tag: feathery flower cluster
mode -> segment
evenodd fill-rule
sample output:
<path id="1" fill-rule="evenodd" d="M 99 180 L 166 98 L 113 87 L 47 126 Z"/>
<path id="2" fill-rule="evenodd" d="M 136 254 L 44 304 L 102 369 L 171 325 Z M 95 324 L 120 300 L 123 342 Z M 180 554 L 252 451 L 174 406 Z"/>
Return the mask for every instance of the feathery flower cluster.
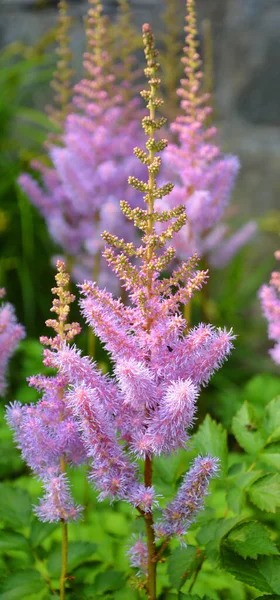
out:
<path id="1" fill-rule="evenodd" d="M 182 484 L 174 500 L 168 504 L 163 512 L 162 517 L 155 527 L 157 535 L 169 538 L 174 535 L 182 536 L 186 533 L 186 529 L 189 525 L 195 514 L 201 510 L 204 499 L 208 492 L 209 479 L 217 474 L 220 461 L 210 456 L 205 457 L 197 457 L 189 471 L 184 477 Z"/>
<path id="2" fill-rule="evenodd" d="M 15 314 L 14 307 L 9 303 L 4 303 L 0 308 L 0 395 L 4 395 L 6 388 L 6 380 L 5 376 L 9 360 L 13 354 L 17 347 L 19 342 L 25 337 L 25 332 L 23 327 L 17 322 Z M 5 293 L 5 289 L 0 289 L 0 298 L 4 297 Z"/>
<path id="3" fill-rule="evenodd" d="M 50 521 L 66 520 L 78 518 L 82 508 L 74 504 L 70 491 L 69 483 L 66 473 L 66 464 L 73 465 L 78 465 L 86 461 L 86 456 L 80 437 L 77 424 L 69 408 L 65 402 L 65 389 L 69 382 L 66 377 L 58 374 L 52 376 L 34 376 L 29 379 L 30 384 L 43 394 L 37 404 L 22 405 L 18 402 L 11 404 L 7 410 L 7 420 L 14 432 L 15 439 L 22 453 L 22 457 L 35 474 L 42 480 L 45 492 L 40 504 L 35 510 L 41 521 Z M 44 350 L 44 364 L 48 366 L 54 366 L 52 362 L 52 352 L 62 347 L 79 332 L 79 325 L 75 323 L 66 324 L 70 303 L 75 298 L 67 290 L 69 279 L 63 263 L 57 262 L 58 272 L 56 277 L 57 287 L 51 291 L 59 297 L 53 301 L 52 311 L 57 313 L 58 320 L 48 320 L 47 324 L 54 329 L 57 335 L 53 338 L 41 338 L 42 343 L 50 345 L 51 350 Z"/>
<path id="4" fill-rule="evenodd" d="M 166 139 L 158 139 L 157 132 L 165 123 L 165 119 L 156 117 L 156 111 L 162 102 L 157 93 L 159 85 L 157 54 L 151 29 L 147 24 L 142 29 L 147 66 L 145 72 L 150 88 L 142 93 L 150 113 L 141 120 L 147 137 L 146 150 L 135 148 L 134 153 L 148 169 L 148 182 L 130 176 L 130 185 L 143 193 L 147 209 L 134 208 L 126 201 L 120 202 L 123 213 L 142 233 L 142 243 L 138 247 L 104 231 L 103 238 L 108 245 L 103 254 L 129 295 L 129 306 L 88 280 L 81 287 L 83 297 L 81 301 L 82 313 L 111 356 L 114 366 L 113 376 L 103 375 L 89 358 L 84 356 L 74 347 L 63 346 L 53 350 L 51 362 L 71 385 L 66 394 L 66 402 L 77 424 L 91 466 L 90 477 L 99 491 L 101 500 L 106 497 L 126 500 L 136 507 L 146 521 L 147 539 L 154 540 L 152 508 L 157 506 L 157 495 L 152 482 L 152 458 L 157 455 L 167 454 L 187 445 L 188 431 L 193 424 L 200 387 L 206 385 L 213 372 L 220 367 L 231 351 L 233 333 L 202 324 L 183 335 L 187 324 L 179 310 L 207 280 L 207 273 L 197 270 L 197 256 L 193 257 L 173 271 L 169 279 L 162 278 L 162 272 L 175 257 L 174 248 L 165 248 L 166 244 L 186 222 L 185 209 L 182 205 L 166 211 L 155 211 L 154 201 L 165 196 L 173 189 L 170 183 L 158 187 L 156 177 L 159 172 L 161 160 L 160 154 L 167 144 Z M 209 457 L 199 459 L 179 490 L 176 502 L 181 524 L 190 522 L 203 502 L 209 478 L 216 473 L 216 460 Z M 141 568 L 146 555 L 142 547 L 131 551 L 132 561 Z M 162 525 L 174 520 L 172 510 L 167 507 L 159 524 L 159 533 Z M 184 532 L 186 528 L 172 527 L 170 523 L 169 534 Z M 156 223 L 165 223 L 165 230 L 160 233 L 156 232 Z M 139 464 L 138 459 L 145 460 L 144 478 Z M 154 541 L 148 547 L 149 563 L 154 545 Z M 196 499 L 191 510 L 191 499 L 195 489 Z M 184 504 L 188 498 L 188 510 Z"/>
<path id="5" fill-rule="evenodd" d="M 127 85 L 117 84 L 112 73 L 114 69 L 113 61 L 106 49 L 106 20 L 102 13 L 102 7 L 98 0 L 90 0 L 92 7 L 88 10 L 87 29 L 88 48 L 84 55 L 84 66 L 87 76 L 74 87 L 73 109 L 63 123 L 62 145 L 49 145 L 48 153 L 53 167 L 48 167 L 38 161 L 32 162 L 34 169 L 41 175 L 42 187 L 28 174 L 23 174 L 19 180 L 20 185 L 35 206 L 40 210 L 46 221 L 53 240 L 60 245 L 68 259 L 74 276 L 78 281 L 92 276 L 103 285 L 112 286 L 113 276 L 109 277 L 106 262 L 100 257 L 104 244 L 100 236 L 106 225 L 114 233 L 120 233 L 130 242 L 133 238 L 133 229 L 119 209 L 119 198 L 125 193 L 128 177 L 132 169 L 140 177 L 144 169 L 132 155 L 133 145 L 141 140 L 142 134 L 139 125 L 139 102 L 127 99 Z M 129 199 L 133 205 L 139 202 L 140 195 L 133 189 Z"/>
<path id="6" fill-rule="evenodd" d="M 269 339 L 276 341 L 274 348 L 270 350 L 270 354 L 273 360 L 278 364 L 280 364 L 280 271 L 275 271 L 271 273 L 270 285 L 263 285 L 260 290 L 259 293 L 262 308 L 264 315 L 268 322 L 268 331 Z M 280 250 L 274 253 L 276 259 L 280 260 Z"/>
<path id="7" fill-rule="evenodd" d="M 208 126 L 207 121 L 212 111 L 209 93 L 203 93 L 202 82 L 201 60 L 197 50 L 197 32 L 195 8 L 195 0 L 187 0 L 186 33 L 186 44 L 182 61 L 185 68 L 185 78 L 181 80 L 181 86 L 178 90 L 178 94 L 181 98 L 181 106 L 183 114 L 179 115 L 171 125 L 171 131 L 176 137 L 177 142 L 169 144 L 163 159 L 164 170 L 175 183 L 174 189 L 165 202 L 167 209 L 175 207 L 180 203 L 184 204 L 188 220 L 184 227 L 174 235 L 173 244 L 176 249 L 178 257 L 184 260 L 196 252 L 200 255 L 208 254 L 210 263 L 213 249 L 221 242 L 227 230 L 219 227 L 216 235 L 216 226 L 223 216 L 229 201 L 234 182 L 239 169 L 239 161 L 235 156 L 223 155 L 215 140 L 217 129 L 212 126 Z M 228 253 L 230 258 L 233 251 L 238 249 L 247 242 L 255 232 L 255 225 L 243 230 L 243 235 L 234 239 L 234 249 L 230 239 L 224 242 L 226 251 L 227 243 L 231 244 Z M 216 254 L 214 259 L 216 266 L 220 266 Z"/>

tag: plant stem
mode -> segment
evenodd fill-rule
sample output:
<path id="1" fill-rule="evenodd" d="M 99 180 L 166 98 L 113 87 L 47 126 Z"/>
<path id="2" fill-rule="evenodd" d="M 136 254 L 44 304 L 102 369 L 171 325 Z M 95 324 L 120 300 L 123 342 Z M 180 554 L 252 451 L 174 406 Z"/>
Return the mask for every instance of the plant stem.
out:
<path id="1" fill-rule="evenodd" d="M 155 536 L 154 532 L 153 523 L 153 513 L 151 512 L 149 513 L 145 513 L 144 518 L 145 522 L 147 539 L 148 559 L 148 582 L 147 586 L 148 596 L 148 600 L 156 600 L 156 575 L 157 561 L 155 560 L 156 554 Z M 152 486 L 152 461 L 150 457 L 146 457 L 145 462 L 144 479 L 146 488 Z"/>
<path id="2" fill-rule="evenodd" d="M 63 519 L 61 519 L 62 546 L 61 559 L 61 563 L 60 586 L 60 600 L 65 600 L 65 582 L 67 578 L 68 554 L 68 527 L 67 522 Z M 65 462 L 63 456 L 60 459 L 60 465 L 61 473 L 65 473 L 66 469 Z"/>
<path id="3" fill-rule="evenodd" d="M 60 580 L 60 600 L 65 600 L 65 583 L 67 576 L 68 551 L 68 530 L 67 523 L 63 520 L 61 521 L 62 537 L 62 562 Z"/>

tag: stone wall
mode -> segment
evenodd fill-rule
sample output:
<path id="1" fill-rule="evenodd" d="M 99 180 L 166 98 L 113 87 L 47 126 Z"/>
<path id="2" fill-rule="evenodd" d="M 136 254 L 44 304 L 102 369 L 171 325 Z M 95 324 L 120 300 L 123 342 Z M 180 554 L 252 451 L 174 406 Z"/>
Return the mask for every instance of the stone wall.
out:
<path id="1" fill-rule="evenodd" d="M 227 150 L 237 153 L 240 157 L 243 166 L 236 195 L 244 212 L 261 213 L 279 206 L 280 120 L 280 0 L 197 0 L 199 23 L 204 18 L 208 18 L 212 21 L 214 43 L 215 87 L 215 99 L 218 118 L 222 125 L 223 136 Z M 0 47 L 17 39 L 34 42 L 55 23 L 55 0 L 0 0 Z M 139 28 L 142 22 L 149 21 L 157 32 L 162 28 L 159 14 L 164 4 L 163 0 L 130 0 L 136 23 Z M 71 13 L 74 19 L 73 34 L 73 47 L 76 66 L 81 64 L 80 58 L 84 44 L 82 28 L 82 16 L 86 13 L 87 2 L 83 0 L 70 1 Z M 105 10 L 113 16 L 117 2 L 113 0 L 104 0 Z M 177 0 L 179 14 L 183 24 L 185 0 Z"/>

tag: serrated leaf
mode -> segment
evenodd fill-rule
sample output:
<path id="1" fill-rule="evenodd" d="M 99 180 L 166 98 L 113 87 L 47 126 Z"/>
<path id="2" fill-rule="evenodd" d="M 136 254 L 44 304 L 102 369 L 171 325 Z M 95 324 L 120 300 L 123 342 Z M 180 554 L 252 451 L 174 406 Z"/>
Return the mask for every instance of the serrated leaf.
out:
<path id="1" fill-rule="evenodd" d="M 68 550 L 68 573 L 71 573 L 76 567 L 85 562 L 89 561 L 94 553 L 96 552 L 97 546 L 96 544 L 88 542 L 70 542 Z M 61 549 L 60 547 L 53 551 L 50 555 L 48 561 L 48 570 L 50 574 L 54 576 L 58 576 L 60 572 L 61 564 Z"/>
<path id="2" fill-rule="evenodd" d="M 276 508 L 280 506 L 280 474 L 274 474 L 272 475 L 267 475 L 258 480 L 256 483 L 254 483 L 248 491 L 249 498 L 256 506 L 262 510 L 269 512 L 276 512 Z"/>
<path id="3" fill-rule="evenodd" d="M 240 514 L 241 511 L 245 501 L 245 492 L 241 489 L 239 489 L 232 485 L 229 489 L 226 496 L 227 500 L 228 508 L 236 514 Z"/>
<path id="4" fill-rule="evenodd" d="M 278 595 L 280 591 L 280 556 L 264 556 L 260 557 L 256 560 L 250 559 L 244 559 L 227 548 L 226 544 L 221 545 L 221 556 L 223 567 L 240 581 L 267 593 L 271 593 L 276 592 Z"/>
<path id="5" fill-rule="evenodd" d="M 280 440 L 280 395 L 278 397 L 271 401 L 267 406 L 265 410 L 264 421 L 264 428 L 267 435 L 268 436 L 267 443 L 276 442 Z"/>
<path id="6" fill-rule="evenodd" d="M 275 443 L 271 443 L 267 448 L 266 447 L 259 457 L 261 461 L 268 465 L 273 467 L 278 470 L 280 470 L 280 444 Z"/>
<path id="7" fill-rule="evenodd" d="M 255 521 L 249 521 L 251 522 L 246 522 L 236 525 L 227 535 L 223 543 L 226 543 L 235 552 L 244 558 L 256 558 L 260 555 L 275 555 L 279 554 L 277 548 L 270 539 L 269 531 L 259 522 Z"/>
<path id="8" fill-rule="evenodd" d="M 7 552 L 10 550 L 20 550 L 29 549 L 29 545 L 27 540 L 24 536 L 19 533 L 5 530 L 1 530 L 0 535 L 0 552 Z"/>
<path id="9" fill-rule="evenodd" d="M 241 518 L 236 516 L 235 518 L 225 519 L 214 519 L 205 524 L 199 531 L 196 536 L 198 543 L 202 545 L 205 545 L 206 555 L 209 560 L 211 564 L 217 567 L 219 563 L 220 553 L 220 545 L 223 538 L 236 524 L 240 522 Z"/>
<path id="10" fill-rule="evenodd" d="M 259 430 L 257 425 L 256 418 L 253 408 L 246 402 L 245 402 L 234 417 L 232 423 L 232 430 L 240 446 L 249 454 L 255 455 L 265 446 L 265 440 L 263 434 Z"/>
<path id="11" fill-rule="evenodd" d="M 8 577 L 0 589 L 0 600 L 30 600 L 33 596 L 42 592 L 46 586 L 45 582 L 41 576 L 37 571 L 33 570 L 25 570 L 13 574 Z"/>
<path id="12" fill-rule="evenodd" d="M 22 489 L 5 484 L 0 484 L 0 520 L 3 521 L 5 525 L 11 526 L 15 529 L 29 526 L 32 509 L 30 497 L 27 491 Z"/>
<path id="13" fill-rule="evenodd" d="M 251 470 L 237 475 L 237 476 L 233 478 L 233 482 L 234 482 L 236 486 L 242 490 L 246 490 L 256 481 L 262 476 L 263 472 L 259 470 L 257 471 Z"/>
<path id="14" fill-rule="evenodd" d="M 167 569 L 171 585 L 178 590 L 183 586 L 185 582 L 193 573 L 201 561 L 201 552 L 193 546 L 189 546 L 185 548 L 178 548 L 172 552 L 168 559 L 168 565 Z"/>
<path id="15" fill-rule="evenodd" d="M 106 572 L 98 573 L 94 582 L 94 591 L 99 594 L 103 594 L 106 592 L 112 591 L 120 589 L 124 586 L 126 579 L 125 575 L 120 571 L 111 570 Z"/>
<path id="16" fill-rule="evenodd" d="M 227 443 L 227 433 L 225 429 L 208 415 L 207 415 L 197 432 L 193 437 L 193 442 L 196 449 L 200 454 L 205 455 L 209 454 L 220 459 L 222 471 L 226 471 L 227 467 L 227 458 L 228 454 Z"/>
<path id="17" fill-rule="evenodd" d="M 244 394 L 245 399 L 254 405 L 258 404 L 262 407 L 266 405 L 271 399 L 276 397 L 279 393 L 279 377 L 274 376 L 267 373 L 263 373 L 255 376 L 247 383 L 245 387 Z"/>

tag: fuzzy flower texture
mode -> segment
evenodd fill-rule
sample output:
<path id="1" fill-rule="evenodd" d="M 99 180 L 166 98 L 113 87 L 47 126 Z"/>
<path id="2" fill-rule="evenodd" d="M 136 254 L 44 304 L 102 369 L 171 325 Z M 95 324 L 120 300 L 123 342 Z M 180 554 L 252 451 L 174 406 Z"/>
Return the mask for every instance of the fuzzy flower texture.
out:
<path id="1" fill-rule="evenodd" d="M 6 417 L 15 434 L 15 439 L 22 453 L 22 457 L 38 478 L 42 480 L 44 491 L 44 495 L 35 511 L 40 520 L 49 522 L 63 520 L 76 519 L 81 511 L 81 507 L 74 504 L 70 491 L 70 486 L 66 473 L 66 464 L 73 466 L 86 462 L 86 454 L 80 438 L 77 424 L 68 405 L 65 401 L 65 390 L 70 382 L 68 378 L 57 373 L 53 376 L 34 376 L 29 378 L 29 384 L 37 389 L 42 395 L 41 399 L 35 404 L 25 406 L 16 401 L 8 407 Z M 75 299 L 66 289 L 69 282 L 69 277 L 66 273 L 63 263 L 58 262 L 57 287 L 51 291 L 59 297 L 53 301 L 52 311 L 57 313 L 58 317 L 57 321 L 53 319 L 47 321 L 47 325 L 55 329 L 56 334 L 54 338 L 41 338 L 41 342 L 50 346 L 52 350 L 44 350 L 44 365 L 52 366 L 52 351 L 57 350 L 72 339 L 79 332 L 80 328 L 76 322 L 69 325 L 65 323 L 69 310 L 69 304 Z"/>
<path id="2" fill-rule="evenodd" d="M 45 219 L 52 239 L 61 247 L 71 266 L 74 278 L 79 281 L 92 276 L 102 285 L 114 289 L 114 279 L 101 255 L 104 245 L 101 235 L 106 226 L 113 232 L 120 233 L 129 241 L 134 240 L 134 231 L 121 212 L 119 206 L 119 198 L 125 196 L 127 188 L 127 179 L 132 170 L 141 177 L 143 173 L 143 167 L 132 155 L 133 145 L 140 142 L 142 136 L 139 122 L 141 113 L 138 99 L 127 98 L 129 82 L 117 83 L 112 73 L 116 70 L 106 46 L 106 20 L 102 13 L 102 7 L 99 0 L 90 0 L 91 6 L 89 10 L 86 29 L 88 48 L 84 56 L 85 77 L 75 86 L 70 111 L 62 123 L 61 145 L 49 143 L 48 153 L 52 166 L 48 166 L 38 161 L 33 161 L 32 165 L 40 176 L 42 187 L 29 174 L 23 174 L 19 179 L 20 185 L 32 202 L 40 211 Z M 129 200 L 136 206 L 142 196 L 135 190 L 131 190 Z"/>
<path id="3" fill-rule="evenodd" d="M 182 59 L 185 69 L 185 78 L 181 80 L 181 86 L 177 92 L 181 99 L 182 114 L 178 115 L 170 128 L 175 141 L 169 145 L 163 158 L 163 171 L 175 184 L 174 189 L 165 201 L 166 208 L 172 208 L 181 203 L 185 205 L 188 221 L 174 236 L 173 243 L 179 258 L 185 260 L 197 252 L 200 256 L 207 255 L 210 265 L 222 268 L 235 254 L 256 233 L 256 224 L 252 221 L 246 224 L 231 236 L 227 236 L 228 228 L 226 224 L 220 222 L 228 206 L 234 183 L 239 170 L 239 161 L 234 155 L 223 155 L 217 143 L 217 129 L 208 123 L 212 112 L 210 94 L 203 92 L 203 73 L 201 69 L 201 60 L 197 50 L 198 45 L 195 6 L 195 0 L 187 0 L 186 33 L 184 55 Z"/>
<path id="4" fill-rule="evenodd" d="M 280 364 L 280 271 L 275 271 L 271 273 L 270 285 L 263 285 L 259 292 L 263 313 L 268 322 L 268 335 L 270 339 L 276 342 L 275 346 L 270 350 L 270 354 L 275 363 Z M 280 252 L 279 249 L 275 254 L 276 259 L 280 260 Z"/>
<path id="5" fill-rule="evenodd" d="M 25 337 L 25 332 L 23 327 L 17 321 L 13 306 L 9 303 L 4 303 L 0 308 L 0 395 L 4 395 L 6 388 L 6 372 L 9 360 L 13 354 L 17 347 L 19 342 Z M 0 289 L 0 298 L 4 297 L 5 293 L 5 289 Z"/>
<path id="6" fill-rule="evenodd" d="M 186 222 L 185 207 L 180 205 L 168 210 L 155 210 L 155 202 L 167 196 L 173 188 L 172 184 L 157 185 L 162 153 L 167 144 L 166 139 L 159 139 L 158 133 L 166 120 L 155 115 L 162 102 L 158 94 L 160 80 L 158 76 L 159 65 L 152 32 L 148 25 L 143 25 L 143 36 L 147 67 L 145 71 L 149 86 L 142 94 L 147 104 L 148 114 L 141 121 L 147 138 L 145 150 L 135 147 L 135 154 L 148 171 L 145 182 L 130 176 L 130 185 L 143 194 L 146 208 L 134 208 L 126 201 L 120 202 L 123 213 L 141 232 L 141 244 L 137 247 L 107 232 L 102 235 L 107 245 L 104 256 L 127 292 L 130 302 L 128 306 L 89 280 L 81 286 L 82 298 L 80 303 L 83 315 L 110 355 L 113 363 L 113 376 L 104 375 L 90 358 L 81 356 L 80 351 L 67 343 L 73 327 L 69 326 L 70 332 L 67 339 L 61 335 L 47 352 L 44 359 L 59 372 L 53 383 L 58 392 L 48 394 L 49 382 L 39 379 L 38 386 L 44 388 L 42 415 L 28 431 L 23 419 L 29 419 L 27 407 L 21 408 L 17 425 L 17 406 L 10 409 L 9 417 L 19 444 L 33 469 L 43 474 L 50 472 L 64 482 L 65 471 L 59 469 L 58 453 L 65 461 L 76 464 L 83 459 L 83 451 L 90 466 L 90 479 L 99 491 L 99 499 L 109 498 L 127 501 L 139 511 L 145 521 L 147 535 L 154 539 L 155 535 L 168 539 L 174 535 L 183 536 L 203 504 L 210 478 L 217 474 L 218 460 L 212 456 L 197 457 L 189 472 L 185 476 L 174 499 L 164 507 L 159 508 L 160 517 L 154 522 L 153 509 L 158 506 L 157 494 L 152 482 L 152 462 L 155 456 L 167 455 L 188 445 L 189 433 L 195 419 L 196 407 L 201 387 L 207 384 L 214 371 L 219 369 L 232 349 L 233 332 L 203 324 L 191 329 L 180 313 L 181 306 L 189 303 L 193 295 L 207 281 L 207 272 L 197 270 L 197 256 L 174 269 L 169 279 L 161 275 L 176 256 L 175 250 L 166 244 Z M 56 516 L 57 497 L 49 486 L 40 517 L 53 520 Z M 146 553 L 139 538 L 130 552 L 132 564 L 145 572 Z M 53 422 L 43 413 L 49 403 L 59 402 L 61 418 Z M 158 222 L 165 226 L 161 234 L 155 229 Z M 65 320 L 65 302 L 60 301 L 57 310 L 63 305 L 62 315 Z M 45 433 L 46 449 L 39 449 Z M 43 431 L 38 435 L 38 420 L 42 422 Z M 66 500 L 65 505 L 68 518 L 72 516 Z M 55 320 L 52 324 L 60 333 L 61 329 Z"/>

